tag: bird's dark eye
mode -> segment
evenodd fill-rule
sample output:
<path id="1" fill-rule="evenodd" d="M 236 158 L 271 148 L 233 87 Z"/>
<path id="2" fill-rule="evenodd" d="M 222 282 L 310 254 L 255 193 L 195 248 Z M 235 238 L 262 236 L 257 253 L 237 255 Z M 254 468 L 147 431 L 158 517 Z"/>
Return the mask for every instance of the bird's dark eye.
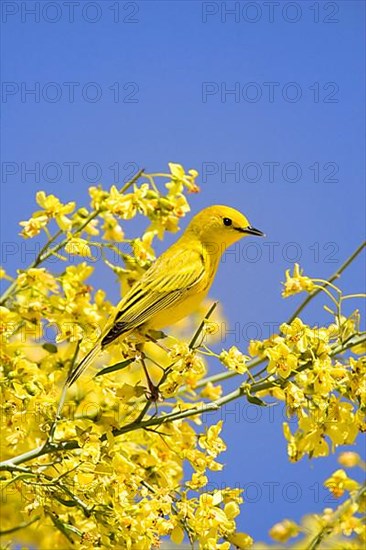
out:
<path id="1" fill-rule="evenodd" d="M 224 219 L 223 217 L 223 222 L 225 226 L 231 226 L 232 224 L 232 220 L 229 218 L 225 217 Z"/>

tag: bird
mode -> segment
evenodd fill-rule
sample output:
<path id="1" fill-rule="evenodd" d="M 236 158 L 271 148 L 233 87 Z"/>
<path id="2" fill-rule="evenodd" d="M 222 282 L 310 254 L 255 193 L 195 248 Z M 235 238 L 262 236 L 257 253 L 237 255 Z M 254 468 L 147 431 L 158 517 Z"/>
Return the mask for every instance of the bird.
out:
<path id="1" fill-rule="evenodd" d="M 145 272 L 139 280 L 135 282 L 117 306 L 117 313 L 109 319 L 95 345 L 69 373 L 64 386 L 69 388 L 93 362 L 97 356 L 119 337 L 125 338 L 133 333 L 148 334 L 149 330 L 157 331 L 175 323 L 192 313 L 206 296 L 214 280 L 222 255 L 227 248 L 246 236 L 266 236 L 263 232 L 253 227 L 242 213 L 231 207 L 223 205 L 211 205 L 202 210 L 194 216 L 179 239 L 166 250 Z"/>

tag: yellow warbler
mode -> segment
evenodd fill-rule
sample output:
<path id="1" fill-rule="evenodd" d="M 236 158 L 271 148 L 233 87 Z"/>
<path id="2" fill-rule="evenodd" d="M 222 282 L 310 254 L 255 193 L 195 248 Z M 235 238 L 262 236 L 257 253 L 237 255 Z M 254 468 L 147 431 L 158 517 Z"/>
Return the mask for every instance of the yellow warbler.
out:
<path id="1" fill-rule="evenodd" d="M 151 329 L 158 330 L 174 323 L 192 313 L 207 294 L 214 279 L 222 254 L 226 248 L 247 235 L 265 236 L 262 232 L 252 227 L 245 216 L 233 208 L 221 205 L 206 207 L 194 217 L 178 241 L 165 251 L 124 296 L 117 307 L 118 312 L 107 324 L 100 338 L 93 348 L 69 374 L 65 385 L 69 386 L 75 382 L 96 356 L 118 337 L 127 335 L 134 331 L 145 333 Z"/>

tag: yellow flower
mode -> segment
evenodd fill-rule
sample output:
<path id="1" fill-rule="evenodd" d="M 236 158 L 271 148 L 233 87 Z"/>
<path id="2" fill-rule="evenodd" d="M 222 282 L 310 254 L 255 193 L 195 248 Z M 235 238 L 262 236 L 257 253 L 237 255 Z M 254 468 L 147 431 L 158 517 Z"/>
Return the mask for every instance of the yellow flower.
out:
<path id="1" fill-rule="evenodd" d="M 237 533 L 232 534 L 227 537 L 228 542 L 229 542 L 233 545 L 235 549 L 242 550 L 247 550 L 251 548 L 253 544 L 253 539 L 248 534 L 239 532 L 235 532 Z"/>
<path id="2" fill-rule="evenodd" d="M 287 404 L 289 414 L 291 415 L 295 413 L 300 409 L 305 406 L 306 406 L 307 402 L 303 390 L 293 383 L 289 382 L 286 386 L 284 390 L 286 401 L 286 406 Z"/>
<path id="3" fill-rule="evenodd" d="M 358 489 L 359 485 L 356 481 L 348 477 L 346 473 L 343 469 L 339 469 L 333 473 L 331 477 L 330 477 L 324 482 L 324 486 L 327 487 L 335 498 L 340 498 L 344 493 L 346 491 L 350 492 Z"/>
<path id="4" fill-rule="evenodd" d="M 284 322 L 280 327 L 280 331 L 284 334 L 286 338 L 286 342 L 291 343 L 296 350 L 300 353 L 304 353 L 308 346 L 308 328 L 299 318 L 295 318 L 290 325 Z"/>
<path id="5" fill-rule="evenodd" d="M 313 361 L 312 370 L 314 389 L 317 394 L 322 395 L 327 395 L 334 387 L 334 380 L 332 370 L 332 365 L 331 361 L 329 357 L 325 358 L 327 359 L 322 360 L 316 359 Z"/>
<path id="6" fill-rule="evenodd" d="M 134 254 L 141 266 L 150 265 L 155 259 L 155 254 L 154 250 L 151 245 L 154 238 L 157 232 L 155 231 L 146 231 L 141 239 L 134 239 L 132 245 L 133 250 Z"/>
<path id="7" fill-rule="evenodd" d="M 224 506 L 224 510 L 225 514 L 229 520 L 233 519 L 240 514 L 240 509 L 237 503 L 235 502 L 229 502 Z"/>
<path id="8" fill-rule="evenodd" d="M 42 292 L 46 292 L 49 290 L 55 292 L 58 290 L 58 286 L 57 282 L 52 274 L 48 272 L 45 268 L 29 268 L 28 270 L 20 273 L 18 277 L 17 282 L 18 287 L 25 287 L 23 286 L 31 287 L 32 290 L 36 289 Z"/>
<path id="9" fill-rule="evenodd" d="M 189 348 L 187 344 L 180 343 L 182 344 L 174 344 L 169 353 L 170 356 L 173 360 L 171 367 L 172 371 L 169 375 L 166 381 L 161 384 L 160 389 L 162 395 L 166 397 L 175 395 L 181 385 L 186 385 L 193 389 L 196 387 L 198 380 L 202 378 L 206 372 L 205 362 L 201 358 L 197 356 L 195 352 Z"/>
<path id="10" fill-rule="evenodd" d="M 299 534 L 300 530 L 298 525 L 292 521 L 285 518 L 283 521 L 276 524 L 270 529 L 269 534 L 272 538 L 278 542 L 287 542 L 288 538 L 295 537 Z"/>
<path id="11" fill-rule="evenodd" d="M 79 237 L 70 237 L 65 247 L 65 251 L 69 254 L 74 255 L 78 255 L 83 257 L 87 257 L 91 258 L 92 256 L 89 244 L 86 240 Z"/>
<path id="12" fill-rule="evenodd" d="M 106 202 L 109 196 L 109 192 L 99 187 L 92 186 L 88 188 L 89 195 L 91 198 L 91 209 L 99 211 L 103 211 L 107 209 L 107 205 Z"/>
<path id="13" fill-rule="evenodd" d="M 248 347 L 248 351 L 251 357 L 262 357 L 264 356 L 265 344 L 263 341 L 257 340 L 251 340 Z"/>
<path id="14" fill-rule="evenodd" d="M 219 385 L 215 386 L 211 383 L 213 382 L 208 382 L 201 392 L 201 396 L 205 398 L 209 399 L 212 401 L 214 401 L 220 397 L 221 397 L 222 393 L 222 387 Z"/>
<path id="15" fill-rule="evenodd" d="M 180 525 L 176 525 L 170 535 L 170 537 L 173 543 L 177 544 L 175 545 L 179 545 L 183 542 L 184 538 L 184 531 Z"/>
<path id="16" fill-rule="evenodd" d="M 279 343 L 272 348 L 267 349 L 265 353 L 269 359 L 269 361 L 267 369 L 269 373 L 276 373 L 283 378 L 287 378 L 298 366 L 298 361 L 297 356 L 293 354 L 288 346 L 284 342 L 280 341 Z"/>
<path id="17" fill-rule="evenodd" d="M 21 235 L 26 238 L 34 237 L 40 233 L 41 229 L 45 227 L 50 219 L 54 219 L 62 231 L 68 231 L 72 225 L 72 221 L 65 215 L 72 212 L 75 207 L 75 202 L 70 202 L 66 204 L 62 204 L 58 198 L 53 195 L 46 195 L 44 191 L 39 191 L 36 196 L 37 203 L 43 208 L 43 210 L 35 212 L 29 220 L 20 222 L 20 224 L 23 228 Z"/>
<path id="18" fill-rule="evenodd" d="M 334 445 L 349 444 L 353 444 L 358 432 L 357 420 L 353 412 L 353 404 L 343 401 L 342 401 L 332 394 L 329 399 L 326 415 L 323 420 L 326 421 L 325 426 L 325 432 L 329 437 Z"/>
<path id="19" fill-rule="evenodd" d="M 73 292 L 80 291 L 81 283 L 93 273 L 93 267 L 84 262 L 77 265 L 70 265 L 66 268 L 65 272 L 62 276 L 62 285 L 66 294 L 67 294 L 73 290 Z"/>
<path id="20" fill-rule="evenodd" d="M 207 485 L 208 479 L 207 477 L 200 472 L 194 472 L 192 475 L 191 480 L 186 482 L 186 484 L 189 488 L 193 490 L 197 490 Z"/>
<path id="21" fill-rule="evenodd" d="M 302 275 L 303 271 L 300 268 L 299 264 L 295 263 L 292 277 L 290 274 L 290 270 L 286 270 L 286 280 L 284 284 L 283 282 L 284 288 L 282 295 L 283 297 L 287 297 L 298 293 L 304 291 L 311 292 L 314 290 L 315 286 L 312 280 L 308 277 Z"/>
<path id="22" fill-rule="evenodd" d="M 361 463 L 361 459 L 358 453 L 350 451 L 348 451 L 340 454 L 339 458 L 338 456 L 338 461 L 341 465 L 349 468 L 354 467 L 360 464 Z"/>
<path id="23" fill-rule="evenodd" d="M 174 232 L 177 230 L 178 226 L 179 218 L 183 217 L 187 213 L 190 211 L 190 208 L 186 198 L 184 195 L 179 195 L 170 199 L 170 206 L 168 215 L 162 220 L 167 230 Z"/>
<path id="24" fill-rule="evenodd" d="M 220 361 L 226 366 L 227 366 L 229 370 L 232 370 L 240 374 L 247 372 L 246 362 L 249 358 L 245 356 L 238 350 L 236 346 L 232 346 L 229 351 L 223 350 L 219 357 Z"/>
<path id="25" fill-rule="evenodd" d="M 124 233 L 122 228 L 118 222 L 112 214 L 108 212 L 103 213 L 104 223 L 102 227 L 104 231 L 102 238 L 105 240 L 109 240 L 115 242 L 119 242 L 123 241 L 124 237 Z"/>
<path id="26" fill-rule="evenodd" d="M 44 191 L 39 191 L 36 195 L 36 200 L 39 205 L 44 209 L 46 214 L 48 218 L 54 218 L 61 229 L 65 231 L 69 230 L 73 222 L 65 215 L 72 212 L 75 208 L 75 202 L 70 202 L 66 204 L 62 204 L 56 196 L 52 195 L 46 195 Z"/>
<path id="27" fill-rule="evenodd" d="M 179 164 L 173 163 L 169 163 L 169 168 L 171 172 L 172 177 L 172 181 L 168 182 L 166 186 L 169 190 L 169 194 L 176 194 L 182 192 L 183 186 L 187 187 L 189 192 L 195 193 L 199 192 L 199 188 L 195 181 L 198 176 L 198 172 L 192 169 L 188 171 L 188 174 L 186 174 L 184 168 Z"/>
<path id="28" fill-rule="evenodd" d="M 5 307 L 0 306 L 0 334 L 5 336 L 9 336 L 13 334 L 21 320 L 18 314 L 12 311 Z"/>
<path id="29" fill-rule="evenodd" d="M 145 183 L 139 187 L 135 184 L 133 188 L 134 189 L 133 193 L 122 194 L 114 184 L 110 189 L 109 196 L 105 201 L 105 205 L 108 211 L 113 214 L 124 219 L 130 219 L 134 217 L 139 210 L 146 215 L 147 211 L 148 202 L 147 196 L 149 192 L 149 185 Z"/>
<path id="30" fill-rule="evenodd" d="M 0 279 L 3 279 L 11 281 L 14 279 L 6 273 L 5 269 L 0 267 Z"/>
<path id="31" fill-rule="evenodd" d="M 222 439 L 219 437 L 219 433 L 221 432 L 223 421 L 219 421 L 216 425 L 210 426 L 207 430 L 206 434 L 199 436 L 199 444 L 201 448 L 206 449 L 209 455 L 215 457 L 222 452 L 226 450 L 226 446 Z"/>
<path id="32" fill-rule="evenodd" d="M 28 220 L 19 222 L 23 229 L 20 234 L 25 238 L 31 238 L 38 235 L 42 228 L 46 226 L 49 220 L 46 215 L 37 215 L 39 216 L 34 216 Z"/>

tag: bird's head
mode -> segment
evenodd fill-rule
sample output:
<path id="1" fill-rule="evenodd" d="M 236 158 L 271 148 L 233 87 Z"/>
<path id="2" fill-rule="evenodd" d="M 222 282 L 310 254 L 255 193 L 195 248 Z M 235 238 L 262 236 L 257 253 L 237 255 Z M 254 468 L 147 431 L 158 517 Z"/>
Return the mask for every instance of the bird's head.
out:
<path id="1" fill-rule="evenodd" d="M 245 236 L 266 236 L 263 232 L 251 226 L 247 218 L 241 213 L 235 209 L 224 205 L 214 205 L 206 208 L 199 212 L 191 221 L 186 232 L 192 232 L 199 238 L 202 243 L 219 245 L 222 250 L 228 247 Z"/>

